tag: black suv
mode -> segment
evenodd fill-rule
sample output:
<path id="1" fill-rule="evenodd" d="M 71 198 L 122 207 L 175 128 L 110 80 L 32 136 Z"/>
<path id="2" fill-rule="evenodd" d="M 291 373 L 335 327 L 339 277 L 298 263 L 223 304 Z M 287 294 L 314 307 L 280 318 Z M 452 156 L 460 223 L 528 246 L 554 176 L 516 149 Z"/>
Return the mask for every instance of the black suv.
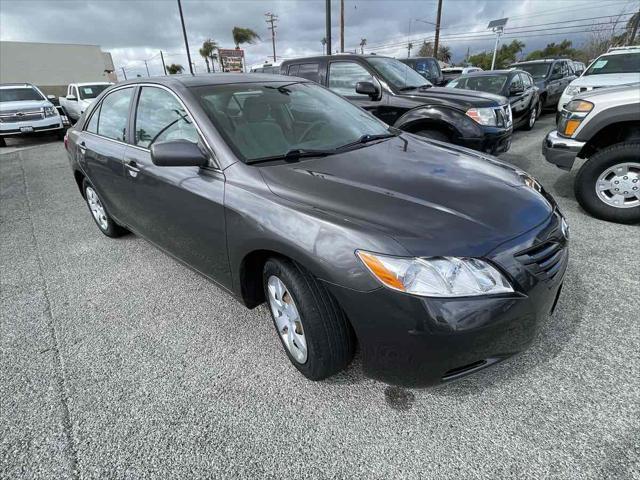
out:
<path id="1" fill-rule="evenodd" d="M 442 71 L 436 58 L 432 57 L 412 57 L 398 60 L 409 66 L 420 74 L 435 86 L 443 86 L 446 84 L 443 72 Z"/>
<path id="2" fill-rule="evenodd" d="M 521 62 L 512 64 L 509 68 L 515 68 L 526 71 L 532 76 L 539 91 L 542 108 L 555 108 L 564 90 L 570 82 L 576 78 L 572 61 L 568 59 L 543 59 L 539 60 Z"/>
<path id="3" fill-rule="evenodd" d="M 386 123 L 402 130 L 433 139 L 443 141 L 494 154 L 505 152 L 510 148 L 512 129 L 512 118 L 509 103 L 505 97 L 481 92 L 435 87 L 414 70 L 396 59 L 375 55 L 336 55 L 303 58 L 284 61 L 281 67 L 281 74 L 306 78 L 318 82 L 372 113 Z"/>

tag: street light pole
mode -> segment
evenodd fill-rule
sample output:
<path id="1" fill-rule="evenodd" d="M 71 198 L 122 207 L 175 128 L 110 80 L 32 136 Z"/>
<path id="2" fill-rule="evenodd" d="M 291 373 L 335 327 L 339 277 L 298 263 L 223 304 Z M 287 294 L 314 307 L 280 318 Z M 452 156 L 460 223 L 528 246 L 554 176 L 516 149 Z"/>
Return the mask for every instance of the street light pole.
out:
<path id="1" fill-rule="evenodd" d="M 437 13 L 436 26 L 434 46 L 434 57 L 437 59 L 438 50 L 439 46 L 439 39 L 441 19 L 442 7 L 442 0 L 438 0 L 438 6 Z"/>
<path id="2" fill-rule="evenodd" d="M 182 28 L 185 45 L 186 49 L 187 57 L 190 69 L 190 73 L 193 75 L 194 74 L 193 67 L 190 54 L 187 36 L 181 4 L 181 0 L 177 0 Z"/>
<path id="3" fill-rule="evenodd" d="M 331 35 L 331 0 L 326 0 L 326 33 L 327 51 L 327 55 L 331 55 L 332 42 Z"/>
<path id="4" fill-rule="evenodd" d="M 340 0 L 340 52 L 344 54 L 344 0 Z"/>
<path id="5" fill-rule="evenodd" d="M 125 80 L 127 80 L 126 71 L 125 73 L 125 68 L 123 67 L 121 67 L 122 72 Z"/>
<path id="6" fill-rule="evenodd" d="M 149 76 L 150 78 L 150 75 L 148 67 L 147 60 L 144 60 L 146 70 L 148 78 Z"/>
<path id="7" fill-rule="evenodd" d="M 165 63 L 162 50 L 161 52 L 160 50 L 160 53 L 163 69 L 165 77 L 167 74 L 166 66 Z"/>

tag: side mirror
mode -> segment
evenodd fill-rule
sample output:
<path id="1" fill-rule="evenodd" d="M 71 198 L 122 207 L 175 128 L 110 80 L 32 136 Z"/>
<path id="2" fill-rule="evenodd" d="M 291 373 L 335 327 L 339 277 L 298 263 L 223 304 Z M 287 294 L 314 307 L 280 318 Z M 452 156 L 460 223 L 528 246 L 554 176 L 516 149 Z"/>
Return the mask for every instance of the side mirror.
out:
<path id="1" fill-rule="evenodd" d="M 208 159 L 197 144 L 186 140 L 172 140 L 153 144 L 150 149 L 151 155 L 151 159 L 154 165 L 159 166 L 169 166 L 180 167 L 195 166 L 200 167 L 206 165 Z"/>
<path id="2" fill-rule="evenodd" d="M 379 92 L 378 88 L 371 82 L 357 82 L 355 90 L 359 94 L 369 95 L 371 97 L 376 97 Z"/>
<path id="3" fill-rule="evenodd" d="M 55 100 L 57 98 L 53 95 L 47 95 L 47 99 L 51 100 Z"/>
<path id="4" fill-rule="evenodd" d="M 67 100 L 71 101 L 75 101 L 78 99 L 73 95 L 67 95 L 66 98 Z"/>
<path id="5" fill-rule="evenodd" d="M 562 78 L 562 73 L 560 72 L 556 73 L 552 73 L 550 77 L 550 80 L 557 80 Z"/>
<path id="6" fill-rule="evenodd" d="M 510 91 L 509 89 L 510 94 L 519 94 L 525 91 L 523 86 L 513 85 L 511 86 L 510 87 Z"/>
<path id="7" fill-rule="evenodd" d="M 575 75 L 578 76 L 583 75 L 581 74 L 585 71 L 581 69 L 580 70 L 576 70 Z"/>

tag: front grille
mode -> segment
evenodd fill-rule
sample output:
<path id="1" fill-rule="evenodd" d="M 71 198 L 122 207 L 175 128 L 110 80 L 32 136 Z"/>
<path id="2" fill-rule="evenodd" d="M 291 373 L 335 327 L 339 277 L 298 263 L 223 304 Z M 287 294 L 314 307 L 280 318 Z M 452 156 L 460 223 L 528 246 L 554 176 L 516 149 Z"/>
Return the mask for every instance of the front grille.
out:
<path id="1" fill-rule="evenodd" d="M 44 114 L 43 110 L 36 110 L 34 111 L 23 111 L 5 112 L 0 114 L 0 121 L 3 123 L 15 123 L 19 122 L 36 120 L 40 120 L 44 118 Z"/>
<path id="2" fill-rule="evenodd" d="M 557 241 L 547 241 L 516 254 L 516 259 L 526 266 L 530 272 L 543 281 L 552 281 L 561 271 L 567 260 L 567 250 L 565 246 Z"/>
<path id="3" fill-rule="evenodd" d="M 502 106 L 494 109 L 497 121 L 498 126 L 509 128 L 512 124 L 512 114 L 511 109 L 509 104 Z"/>

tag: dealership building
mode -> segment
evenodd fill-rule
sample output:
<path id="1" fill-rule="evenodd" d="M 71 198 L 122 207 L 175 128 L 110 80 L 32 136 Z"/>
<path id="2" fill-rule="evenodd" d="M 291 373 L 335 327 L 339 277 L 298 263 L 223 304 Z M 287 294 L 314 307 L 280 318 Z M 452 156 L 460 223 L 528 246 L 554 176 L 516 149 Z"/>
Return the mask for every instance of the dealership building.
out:
<path id="1" fill-rule="evenodd" d="M 41 88 L 46 95 L 65 96 L 68 83 L 108 81 L 118 82 L 110 52 L 103 52 L 99 46 L 92 45 L 41 43 L 2 41 L 0 45 L 0 83 L 31 83 Z"/>

